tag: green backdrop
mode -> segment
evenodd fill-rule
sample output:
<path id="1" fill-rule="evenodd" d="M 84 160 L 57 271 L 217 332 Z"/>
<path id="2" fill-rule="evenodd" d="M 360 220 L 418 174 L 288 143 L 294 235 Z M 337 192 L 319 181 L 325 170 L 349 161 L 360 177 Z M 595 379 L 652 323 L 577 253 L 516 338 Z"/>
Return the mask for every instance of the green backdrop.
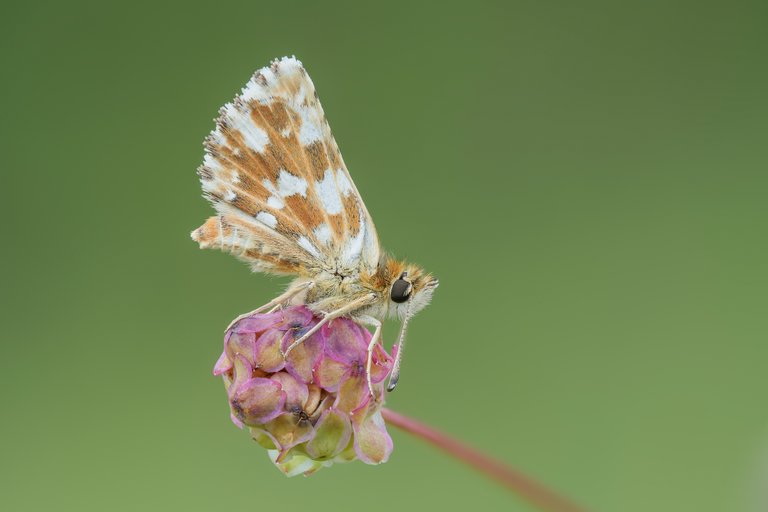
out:
<path id="1" fill-rule="evenodd" d="M 214 116 L 256 69 L 275 57 L 293 53 L 303 60 L 316 84 L 345 159 L 389 251 L 422 264 L 441 278 L 434 302 L 412 324 L 400 388 L 389 396 L 389 406 L 440 427 L 509 462 L 598 511 L 761 511 L 768 507 L 767 273 L 768 101 L 768 3 L 756 2 L 348 2 L 35 2 L 3 6 L 0 18 L 2 193 L 0 507 L 4 510 L 299 510 L 529 510 L 519 499 L 437 452 L 394 430 L 395 452 L 386 466 L 340 465 L 309 478 L 285 479 L 249 437 L 230 424 L 222 383 L 211 375 L 227 321 L 274 296 L 287 281 L 253 274 L 228 255 L 198 250 L 187 234 L 211 214 L 194 175 Z"/>

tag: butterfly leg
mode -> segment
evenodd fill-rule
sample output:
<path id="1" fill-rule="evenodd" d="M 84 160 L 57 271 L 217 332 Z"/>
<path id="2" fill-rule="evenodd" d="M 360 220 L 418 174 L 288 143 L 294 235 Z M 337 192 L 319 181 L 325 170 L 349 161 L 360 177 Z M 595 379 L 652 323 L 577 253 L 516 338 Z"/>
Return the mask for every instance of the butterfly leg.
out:
<path id="1" fill-rule="evenodd" d="M 376 294 L 370 293 L 356 299 L 332 312 L 325 314 L 323 318 L 312 328 L 291 344 L 283 354 L 285 358 L 292 350 L 307 339 L 321 328 L 326 323 L 334 319 L 345 315 L 355 310 L 370 304 L 376 300 Z"/>
<path id="2" fill-rule="evenodd" d="M 374 327 L 374 332 L 367 348 L 366 373 L 368 387 L 370 395 L 375 398 L 374 390 L 373 390 L 371 373 L 372 369 L 373 354 L 376 345 L 379 341 L 381 335 L 382 325 L 382 321 L 370 316 L 363 316 L 356 319 L 365 325 L 372 326 Z"/>
<path id="3" fill-rule="evenodd" d="M 266 310 L 272 312 L 278 307 L 303 291 L 311 288 L 315 285 L 313 281 L 307 281 L 289 289 L 274 299 L 260 307 L 250 312 L 246 313 L 240 315 L 231 322 L 225 330 L 225 332 L 229 330 L 238 322 L 243 319 Z"/>

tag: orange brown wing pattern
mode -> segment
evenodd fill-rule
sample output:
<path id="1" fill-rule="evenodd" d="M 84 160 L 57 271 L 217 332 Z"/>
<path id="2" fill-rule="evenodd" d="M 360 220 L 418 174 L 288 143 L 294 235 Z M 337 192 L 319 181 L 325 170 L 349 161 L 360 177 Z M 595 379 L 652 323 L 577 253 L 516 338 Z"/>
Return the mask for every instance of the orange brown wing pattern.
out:
<path id="1" fill-rule="evenodd" d="M 302 269 L 321 269 L 335 271 L 346 269 L 375 268 L 379 259 L 379 247 L 375 229 L 363 202 L 350 177 L 326 120 L 311 80 L 299 61 L 293 58 L 284 58 L 257 72 L 236 99 L 221 109 L 216 128 L 205 141 L 206 153 L 203 164 L 198 170 L 205 195 L 217 210 L 218 220 L 211 219 L 192 235 L 204 247 L 214 247 L 226 250 L 251 263 L 255 270 L 277 273 L 304 273 Z M 237 243 L 228 243 L 228 236 Z"/>
<path id="2" fill-rule="evenodd" d="M 271 230 L 261 228 L 241 221 L 238 215 L 234 215 L 222 215 L 210 217 L 206 222 L 192 233 L 192 238 L 199 243 L 201 248 L 215 248 L 228 252 L 249 263 L 253 270 L 279 275 L 303 275 L 311 263 L 301 253 L 295 254 L 290 243 L 283 238 L 274 236 Z"/>

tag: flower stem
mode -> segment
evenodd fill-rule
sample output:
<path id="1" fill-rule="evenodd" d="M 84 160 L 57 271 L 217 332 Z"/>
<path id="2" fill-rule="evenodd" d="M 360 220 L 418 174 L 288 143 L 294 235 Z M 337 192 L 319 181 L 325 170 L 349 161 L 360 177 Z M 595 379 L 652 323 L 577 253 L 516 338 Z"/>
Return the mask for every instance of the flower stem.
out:
<path id="1" fill-rule="evenodd" d="M 470 447 L 465 444 L 422 423 L 384 407 L 382 413 L 386 422 L 430 443 L 501 483 L 540 510 L 546 512 L 586 512 L 585 510 L 547 488 L 530 477 Z"/>

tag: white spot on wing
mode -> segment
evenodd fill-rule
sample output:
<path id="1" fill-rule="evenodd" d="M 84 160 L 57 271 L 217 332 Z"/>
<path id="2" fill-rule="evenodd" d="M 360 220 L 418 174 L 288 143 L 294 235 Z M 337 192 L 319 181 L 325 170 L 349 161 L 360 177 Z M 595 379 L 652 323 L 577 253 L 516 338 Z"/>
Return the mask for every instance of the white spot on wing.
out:
<path id="1" fill-rule="evenodd" d="M 221 171 L 223 168 L 218 160 L 211 156 L 210 154 L 206 153 L 203 160 L 203 165 L 207 168 L 215 172 Z"/>
<path id="2" fill-rule="evenodd" d="M 297 96 L 294 101 L 295 108 L 301 116 L 301 125 L 299 133 L 299 141 L 304 145 L 308 145 L 322 139 L 321 125 L 320 125 L 322 117 L 316 104 L 313 102 L 308 105 L 304 105 L 307 92 L 303 86 L 299 91 Z"/>
<path id="3" fill-rule="evenodd" d="M 314 234 L 318 241 L 326 245 L 330 244 L 331 240 L 331 230 L 327 223 L 323 223 L 313 230 Z"/>
<path id="4" fill-rule="evenodd" d="M 228 103 L 222 109 L 224 119 L 230 130 L 237 131 L 242 135 L 244 143 L 250 148 L 260 153 L 263 152 L 266 146 L 269 142 L 269 136 L 265 131 L 254 123 L 250 117 L 250 109 L 242 104 L 239 108 L 232 103 Z"/>
<path id="5" fill-rule="evenodd" d="M 242 89 L 240 97 L 245 101 L 256 100 L 261 100 L 265 98 L 265 94 L 264 87 L 256 82 L 256 78 L 261 72 L 261 70 L 256 72 L 243 89 Z"/>
<path id="6" fill-rule="evenodd" d="M 276 185 L 267 179 L 262 180 L 262 184 L 268 189 L 271 194 L 267 200 L 267 205 L 276 209 L 282 209 L 285 205 L 283 199 L 296 194 L 306 197 L 307 183 L 305 179 L 294 175 L 284 169 L 280 169 Z"/>
<path id="7" fill-rule="evenodd" d="M 321 139 L 321 133 L 318 125 L 306 115 L 302 114 L 302 124 L 299 135 L 300 143 L 306 146 Z"/>
<path id="8" fill-rule="evenodd" d="M 229 202 L 231 202 L 235 200 L 237 196 L 232 190 L 227 190 L 225 194 L 224 199 Z"/>
<path id="9" fill-rule="evenodd" d="M 252 123 L 248 125 L 243 126 L 240 130 L 246 145 L 257 152 L 262 153 L 269 142 L 269 136 L 264 130 Z"/>
<path id="10" fill-rule="evenodd" d="M 327 169 L 322 180 L 316 182 L 316 190 L 323 208 L 325 212 L 331 215 L 339 214 L 342 210 L 342 203 L 338 191 L 333 169 Z"/>
<path id="11" fill-rule="evenodd" d="M 277 187 L 279 195 L 284 198 L 296 194 L 306 197 L 307 183 L 305 179 L 298 177 L 283 169 L 281 169 L 277 181 Z"/>
<path id="12" fill-rule="evenodd" d="M 311 241 L 304 236 L 300 236 L 298 240 L 298 245 L 304 249 L 310 254 L 316 258 L 320 259 L 320 254 L 318 249 L 314 245 Z"/>
<path id="13" fill-rule="evenodd" d="M 253 216 L 246 214 L 241 210 L 225 202 L 221 202 L 214 205 L 216 210 L 220 215 L 233 217 L 241 221 L 252 229 L 256 230 L 256 232 L 260 232 L 264 230 L 268 230 L 272 233 L 276 234 L 273 230 L 259 221 Z"/>
<path id="14" fill-rule="evenodd" d="M 336 174 L 337 178 L 338 189 L 345 197 L 351 194 L 353 189 L 352 185 L 347 176 L 347 173 L 342 169 L 338 169 Z"/>
<path id="15" fill-rule="evenodd" d="M 359 232 L 352 238 L 348 239 L 342 251 L 341 258 L 342 264 L 350 266 L 356 266 L 360 259 L 363 247 L 363 244 L 366 232 L 366 224 L 361 222 Z M 360 211 L 361 218 L 363 218 L 363 213 Z"/>
<path id="16" fill-rule="evenodd" d="M 212 132 L 209 137 L 209 140 L 215 144 L 221 146 L 227 146 L 228 142 L 219 128 L 218 128 Z"/>
<path id="17" fill-rule="evenodd" d="M 268 87 L 273 85 L 276 79 L 275 75 L 270 66 L 268 66 L 261 69 L 260 72 L 266 81 Z"/>
<path id="18" fill-rule="evenodd" d="M 371 266 L 378 265 L 380 248 L 379 247 L 377 238 L 375 234 L 375 230 L 371 225 L 369 220 L 366 220 L 365 227 L 366 225 L 366 231 L 364 239 L 362 257 L 364 262 Z"/>
<path id="19" fill-rule="evenodd" d="M 256 219 L 266 225 L 272 228 L 275 228 L 277 224 L 277 220 L 275 216 L 268 212 L 262 211 L 256 215 Z"/>
<path id="20" fill-rule="evenodd" d="M 270 196 L 267 201 L 267 205 L 271 208 L 281 210 L 284 206 L 284 202 L 278 197 L 274 196 Z"/>

